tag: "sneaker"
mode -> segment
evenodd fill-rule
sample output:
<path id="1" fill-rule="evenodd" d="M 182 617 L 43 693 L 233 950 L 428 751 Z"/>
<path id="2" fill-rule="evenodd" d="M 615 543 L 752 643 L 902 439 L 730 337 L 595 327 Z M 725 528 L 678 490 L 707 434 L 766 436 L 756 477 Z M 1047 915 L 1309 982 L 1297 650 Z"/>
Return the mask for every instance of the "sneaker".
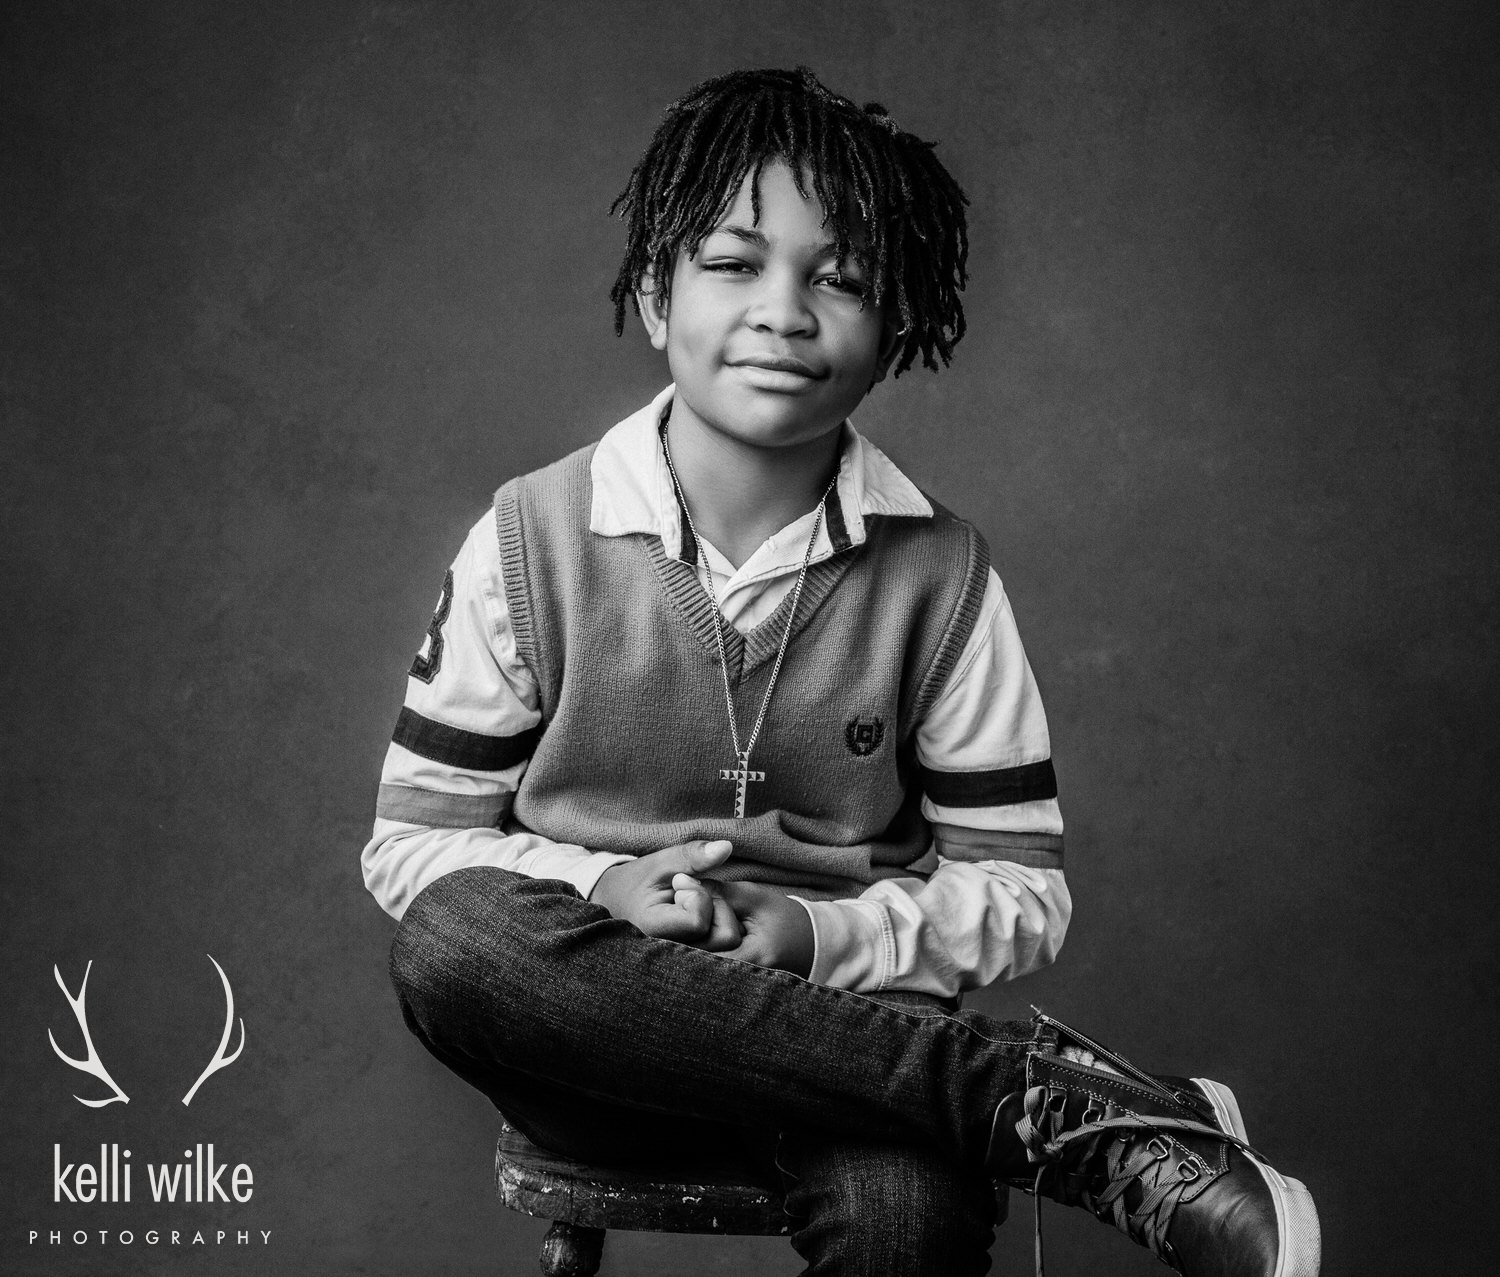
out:
<path id="1" fill-rule="evenodd" d="M 1188 1277 L 1317 1277 L 1320 1260 L 1320 1228 L 1311 1196 L 1302 1184 L 1279 1174 L 1248 1143 L 1238 1105 L 1230 1089 L 1209 1080 L 1151 1076 L 1061 1023 L 1039 1013 L 1038 1020 L 1057 1031 L 1060 1042 L 1077 1044 L 1117 1073 L 1037 1050 L 1027 1061 L 1027 1090 L 1007 1096 L 995 1111 L 988 1165 L 996 1178 L 1037 1197 L 1037 1273 L 1042 1273 L 1040 1197 L 1087 1208 Z"/>
<path id="2" fill-rule="evenodd" d="M 1196 1115 L 1196 1120 L 1212 1125 L 1242 1141 L 1248 1142 L 1248 1136 L 1239 1106 L 1232 1090 L 1224 1084 L 1209 1079 L 1151 1075 L 1153 1080 L 1171 1092 L 1175 1101 Z M 1107 1057 L 1114 1068 L 1113 1058 Z"/>

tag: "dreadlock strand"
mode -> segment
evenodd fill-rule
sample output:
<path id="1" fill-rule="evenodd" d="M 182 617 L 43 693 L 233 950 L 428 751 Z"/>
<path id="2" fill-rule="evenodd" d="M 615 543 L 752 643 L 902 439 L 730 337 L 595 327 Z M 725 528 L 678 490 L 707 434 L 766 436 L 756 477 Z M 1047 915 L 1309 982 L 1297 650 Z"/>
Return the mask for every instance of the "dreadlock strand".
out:
<path id="1" fill-rule="evenodd" d="M 895 217 L 895 212 L 883 217 L 877 212 L 886 205 L 884 196 L 888 187 L 884 159 L 880 152 L 866 143 L 856 140 L 851 145 L 852 195 L 858 206 L 865 229 L 869 271 L 872 277 L 871 300 L 876 305 L 884 304 L 889 293 L 889 277 L 891 258 L 889 229 Z M 904 309 L 898 313 L 903 326 L 910 326 L 911 315 Z"/>
<path id="2" fill-rule="evenodd" d="M 832 162 L 830 128 L 825 114 L 809 112 L 810 135 L 808 149 L 808 164 L 812 173 L 814 192 L 824 208 L 826 217 L 833 221 L 835 231 L 841 238 L 839 248 L 843 250 L 842 235 L 846 219 L 837 211 L 842 207 L 844 192 L 839 189 L 840 183 L 836 175 L 838 171 Z"/>

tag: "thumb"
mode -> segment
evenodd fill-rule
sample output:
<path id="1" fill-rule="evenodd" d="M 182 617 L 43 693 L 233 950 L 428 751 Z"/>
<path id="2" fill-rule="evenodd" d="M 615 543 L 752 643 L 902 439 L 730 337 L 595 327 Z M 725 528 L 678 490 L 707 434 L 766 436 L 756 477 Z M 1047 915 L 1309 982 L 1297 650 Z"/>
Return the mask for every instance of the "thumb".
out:
<path id="1" fill-rule="evenodd" d="M 727 840 L 695 840 L 680 845 L 679 849 L 684 869 L 689 873 L 698 873 L 715 867 L 722 864 L 730 858 L 734 846 Z"/>

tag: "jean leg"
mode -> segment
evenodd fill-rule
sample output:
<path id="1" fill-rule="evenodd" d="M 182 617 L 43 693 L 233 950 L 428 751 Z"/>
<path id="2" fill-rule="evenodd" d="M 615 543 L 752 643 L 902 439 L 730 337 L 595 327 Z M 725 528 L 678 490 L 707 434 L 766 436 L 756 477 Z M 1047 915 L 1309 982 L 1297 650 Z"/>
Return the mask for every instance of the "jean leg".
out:
<path id="1" fill-rule="evenodd" d="M 756 1180 L 779 1190 L 783 1182 L 774 1162 L 774 1139 L 757 1138 L 741 1128 L 707 1120 L 680 1116 L 664 1121 L 661 1112 L 626 1105 L 572 1089 L 522 1071 L 487 1062 L 452 1056 L 414 1025 L 409 1025 L 431 1053 L 441 1062 L 487 1096 L 513 1126 L 538 1146 L 591 1165 L 660 1172 L 664 1178 L 679 1177 L 685 1167 Z"/>
<path id="2" fill-rule="evenodd" d="M 973 1012 L 937 1014 L 894 1006 L 642 934 L 564 885 L 479 866 L 443 876 L 412 901 L 392 945 L 392 974 L 409 1026 L 453 1069 L 488 1092 L 485 1080 L 523 1074 L 597 1100 L 740 1127 L 784 1129 L 810 1127 L 862 1139 L 935 1145 L 946 1157 L 976 1166 L 985 1154 L 994 1104 L 1022 1084 L 1026 1055 L 1046 1035 L 1029 1024 L 997 1021 Z"/>
<path id="3" fill-rule="evenodd" d="M 929 1146 L 829 1138 L 814 1131 L 789 1132 L 783 1141 L 782 1158 L 789 1183 L 785 1208 L 793 1223 L 792 1246 L 808 1264 L 801 1277 L 976 1277 L 989 1271 L 997 1212 L 995 1188 L 983 1171 L 964 1167 Z"/>

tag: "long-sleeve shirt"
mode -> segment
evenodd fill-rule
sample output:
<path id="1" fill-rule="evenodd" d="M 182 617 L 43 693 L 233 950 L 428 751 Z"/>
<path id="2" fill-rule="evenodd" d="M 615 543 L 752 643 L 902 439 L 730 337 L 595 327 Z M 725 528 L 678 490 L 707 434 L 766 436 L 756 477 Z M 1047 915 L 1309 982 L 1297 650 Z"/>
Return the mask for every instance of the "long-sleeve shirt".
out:
<path id="1" fill-rule="evenodd" d="M 803 901 L 816 938 L 812 980 L 857 991 L 919 990 L 944 996 L 1037 969 L 1053 960 L 1066 932 L 1072 906 L 1061 866 L 1062 822 L 1056 798 L 1034 798 L 986 807 L 924 794 L 921 810 L 932 824 L 937 855 L 931 876 L 883 879 L 852 900 Z M 495 865 L 535 877 L 561 879 L 588 897 L 603 870 L 630 857 L 495 828 L 494 817 L 520 785 L 526 760 L 491 770 L 433 762 L 392 742 L 383 768 L 380 813 L 362 857 L 366 883 L 383 908 L 398 918 L 418 891 L 443 874 L 471 865 Z M 406 707 L 430 721 L 500 739 L 534 730 L 540 722 L 536 682 L 515 647 L 493 517 L 487 514 L 473 528 L 453 564 L 442 602 L 417 661 L 432 677 L 408 679 Z M 701 556 L 684 555 L 685 530 L 655 429 L 672 392 L 670 387 L 649 406 L 609 431 L 594 454 L 590 531 L 600 536 L 655 535 L 671 557 L 695 560 L 700 582 L 714 593 L 726 622 L 746 633 L 773 610 L 795 583 L 816 517 L 810 512 L 769 537 L 738 569 L 706 541 Z M 978 619 L 946 686 L 917 731 L 917 761 L 936 772 L 982 774 L 1044 764 L 1050 759 L 1050 741 L 1039 695 L 1001 582 L 992 569 Z M 845 546 L 862 544 L 866 515 L 932 516 L 926 497 L 874 445 L 846 425 L 836 486 Z M 813 546 L 813 564 L 839 551 L 825 522 Z M 472 805 L 474 826 L 451 828 L 455 802 Z M 436 801 L 446 812 L 442 826 L 423 814 Z"/>

